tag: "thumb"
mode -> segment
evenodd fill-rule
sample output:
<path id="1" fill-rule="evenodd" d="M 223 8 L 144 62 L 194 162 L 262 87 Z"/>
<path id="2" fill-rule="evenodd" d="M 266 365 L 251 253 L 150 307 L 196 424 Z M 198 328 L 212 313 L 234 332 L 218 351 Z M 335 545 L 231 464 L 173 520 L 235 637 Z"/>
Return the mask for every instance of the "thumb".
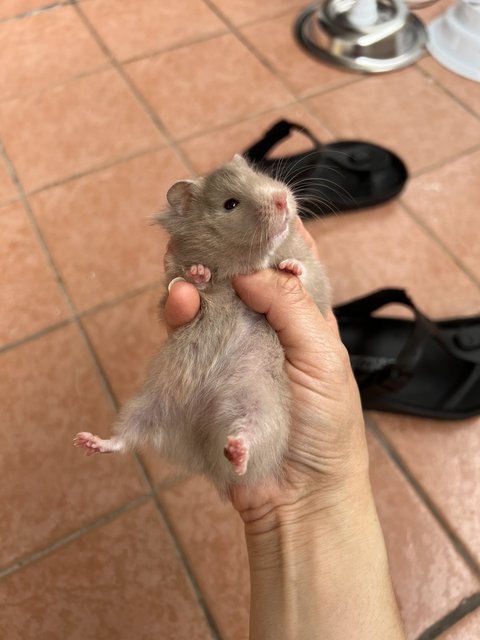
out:
<path id="1" fill-rule="evenodd" d="M 335 337 L 333 330 L 303 286 L 299 278 L 282 272 L 269 269 L 257 272 L 251 275 L 234 276 L 233 285 L 237 293 L 244 302 L 255 311 L 264 314 L 268 322 L 277 333 L 279 339 L 285 350 L 287 358 L 292 362 L 299 358 L 303 361 L 307 353 L 313 355 L 332 350 Z"/>

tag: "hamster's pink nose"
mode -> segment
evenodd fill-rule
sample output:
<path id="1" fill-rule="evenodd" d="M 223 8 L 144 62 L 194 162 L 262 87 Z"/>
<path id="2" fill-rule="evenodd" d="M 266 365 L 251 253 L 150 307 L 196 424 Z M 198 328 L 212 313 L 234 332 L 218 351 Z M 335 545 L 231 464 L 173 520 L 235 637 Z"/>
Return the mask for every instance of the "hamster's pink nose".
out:
<path id="1" fill-rule="evenodd" d="M 280 191 L 273 193 L 273 198 L 275 206 L 278 210 L 282 212 L 286 209 L 287 205 L 287 197 L 285 193 L 281 191 Z"/>

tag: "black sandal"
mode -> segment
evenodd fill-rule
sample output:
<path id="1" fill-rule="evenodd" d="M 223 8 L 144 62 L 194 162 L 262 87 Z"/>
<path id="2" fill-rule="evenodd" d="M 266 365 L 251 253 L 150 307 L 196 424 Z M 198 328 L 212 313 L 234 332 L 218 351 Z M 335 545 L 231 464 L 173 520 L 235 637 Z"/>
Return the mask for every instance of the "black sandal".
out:
<path id="1" fill-rule="evenodd" d="M 354 210 L 384 203 L 399 194 L 403 188 L 408 176 L 407 170 L 401 159 L 389 150 L 369 143 L 357 141 L 343 141 L 322 145 L 307 128 L 281 119 L 262 138 L 242 154 L 261 170 L 279 179 L 284 179 L 293 190 L 297 198 L 301 217 L 305 218 L 323 216 L 343 211 Z M 312 150 L 288 157 L 269 159 L 264 157 L 274 146 L 289 135 L 292 129 L 298 130 L 310 139 L 314 146 Z"/>
<path id="2" fill-rule="evenodd" d="M 362 298 L 333 308 L 338 320 L 341 337 L 349 353 L 355 376 L 359 386 L 364 409 L 393 412 L 449 420 L 466 418 L 480 414 L 480 316 L 432 322 L 420 312 L 402 289 L 382 289 Z M 416 319 L 410 320 L 371 316 L 372 312 L 391 303 L 407 305 L 414 313 Z"/>

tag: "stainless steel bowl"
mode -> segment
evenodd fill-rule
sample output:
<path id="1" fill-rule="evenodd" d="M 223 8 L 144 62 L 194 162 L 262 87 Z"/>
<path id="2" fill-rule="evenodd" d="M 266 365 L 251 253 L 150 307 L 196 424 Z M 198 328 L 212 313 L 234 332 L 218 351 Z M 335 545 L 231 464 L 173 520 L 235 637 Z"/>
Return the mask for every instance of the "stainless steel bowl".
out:
<path id="1" fill-rule="evenodd" d="M 377 18 L 374 24 L 367 26 L 359 26 L 352 18 L 352 9 L 356 0 L 325 0 L 307 7 L 300 15 L 295 24 L 295 35 L 302 46 L 314 56 L 328 63 L 358 72 L 377 73 L 390 71 L 404 67 L 412 63 L 422 55 L 426 39 L 426 32 L 423 22 L 410 12 L 402 0 L 377 0 Z"/>

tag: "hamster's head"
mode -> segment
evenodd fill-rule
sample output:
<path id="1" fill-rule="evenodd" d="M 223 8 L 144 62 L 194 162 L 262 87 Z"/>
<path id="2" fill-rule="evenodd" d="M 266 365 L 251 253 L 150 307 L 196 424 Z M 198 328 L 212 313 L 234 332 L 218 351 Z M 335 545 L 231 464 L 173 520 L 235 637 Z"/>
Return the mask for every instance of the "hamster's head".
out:
<path id="1" fill-rule="evenodd" d="M 184 248 L 193 262 L 199 262 L 229 274 L 252 271 L 265 266 L 269 256 L 285 239 L 289 233 L 291 221 L 296 217 L 297 211 L 293 194 L 286 185 L 254 170 L 243 157 L 236 155 L 232 160 L 209 174 L 194 181 L 181 181 L 174 184 L 166 195 L 171 208 L 158 217 L 158 221 L 169 231 L 179 249 Z"/>

